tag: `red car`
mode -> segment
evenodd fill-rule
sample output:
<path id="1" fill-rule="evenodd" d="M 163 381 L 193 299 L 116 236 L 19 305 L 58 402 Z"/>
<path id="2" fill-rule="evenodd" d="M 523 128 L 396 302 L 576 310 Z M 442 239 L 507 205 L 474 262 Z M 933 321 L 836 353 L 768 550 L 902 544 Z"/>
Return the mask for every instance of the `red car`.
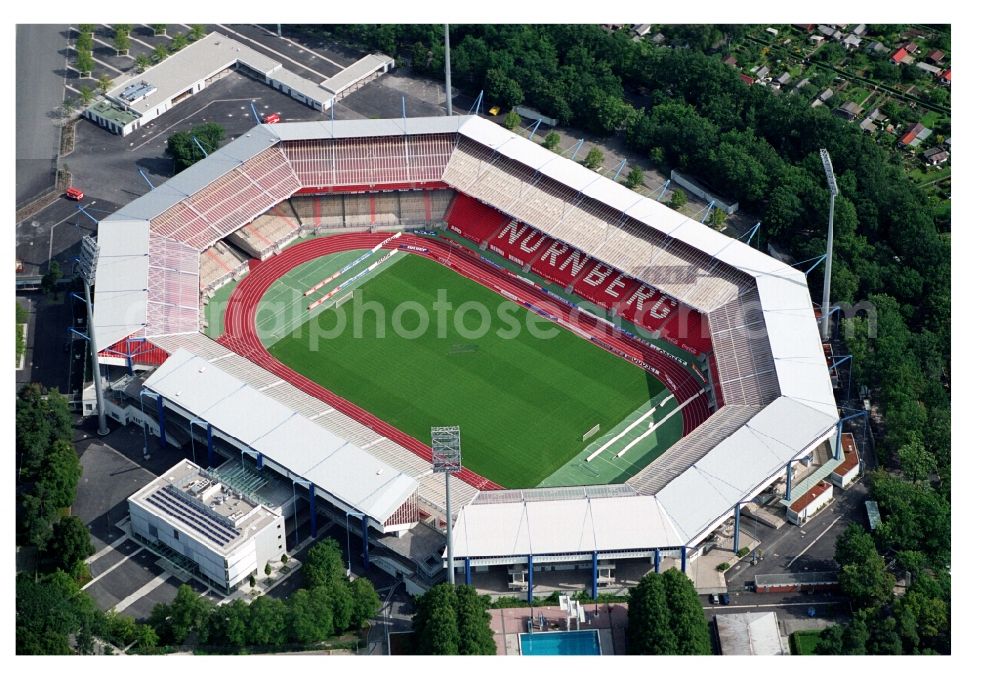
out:
<path id="1" fill-rule="evenodd" d="M 84 197 L 84 193 L 80 189 L 73 187 L 68 187 L 65 194 L 67 198 L 73 200 L 77 201 L 81 201 Z"/>
<path id="2" fill-rule="evenodd" d="M 277 113 L 273 113 L 266 115 L 263 119 L 263 123 L 268 124 L 272 124 L 281 122 L 281 116 Z"/>

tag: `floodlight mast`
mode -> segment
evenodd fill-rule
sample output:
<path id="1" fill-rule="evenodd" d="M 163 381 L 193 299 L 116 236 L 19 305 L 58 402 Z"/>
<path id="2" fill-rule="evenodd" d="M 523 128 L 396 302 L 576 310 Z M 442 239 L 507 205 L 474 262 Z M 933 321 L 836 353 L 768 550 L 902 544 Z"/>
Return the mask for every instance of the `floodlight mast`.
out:
<path id="1" fill-rule="evenodd" d="M 450 474 L 461 470 L 461 450 L 460 427 L 456 426 L 431 427 L 432 467 L 434 473 L 445 473 L 446 511 L 446 531 L 447 565 L 448 583 L 454 586 L 454 558 L 452 536 L 452 527 L 450 489 Z"/>
<path id="2" fill-rule="evenodd" d="M 88 322 L 88 331 L 90 336 L 89 345 L 91 354 L 98 420 L 98 435 L 105 436 L 109 431 L 106 423 L 105 410 L 93 316 L 93 308 L 91 294 L 91 286 L 95 283 L 99 253 L 99 247 L 95 239 L 86 235 L 81 242 L 81 253 L 76 266 L 76 273 L 83 279 Z"/>
<path id="3" fill-rule="evenodd" d="M 830 340 L 830 300 L 833 252 L 834 215 L 835 201 L 839 191 L 831 160 L 828 151 L 824 148 L 819 150 L 830 194 L 827 246 L 825 265 L 821 326 L 821 335 L 824 340 Z"/>

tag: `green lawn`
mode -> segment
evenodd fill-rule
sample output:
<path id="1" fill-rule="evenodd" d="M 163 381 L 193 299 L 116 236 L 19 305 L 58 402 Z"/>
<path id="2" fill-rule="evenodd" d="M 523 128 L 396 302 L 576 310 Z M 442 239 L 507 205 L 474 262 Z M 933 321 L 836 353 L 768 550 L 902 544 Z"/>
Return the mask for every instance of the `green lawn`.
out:
<path id="1" fill-rule="evenodd" d="M 821 630 L 805 630 L 794 632 L 790 637 L 791 650 L 794 655 L 813 655 L 820 640 Z"/>
<path id="2" fill-rule="evenodd" d="M 339 324 L 335 311 L 329 309 L 271 347 L 271 353 L 289 366 L 413 436 L 429 444 L 431 425 L 461 425 L 464 466 L 507 487 L 533 487 L 569 461 L 591 441 L 583 442 L 582 435 L 597 424 L 607 431 L 665 388 L 640 368 L 608 353 L 572 333 L 530 314 L 533 325 L 555 335 L 545 338 L 532 335 L 526 328 L 528 312 L 489 290 L 436 263 L 417 256 L 408 256 L 365 284 L 341 310 L 341 335 L 317 340 L 323 330 Z M 464 312 L 465 325 L 476 334 L 459 335 L 454 325 L 466 302 L 480 303 L 491 315 L 491 327 L 484 333 L 479 312 Z M 378 312 L 368 309 L 358 317 L 358 310 L 379 302 L 389 320 L 395 313 L 401 318 L 394 331 L 390 320 L 381 336 L 377 330 Z M 442 288 L 455 311 L 440 313 L 431 309 Z M 414 307 L 427 309 L 427 329 L 418 336 L 403 337 L 421 324 Z M 516 339 L 509 337 L 513 323 L 522 328 Z M 406 313 L 395 312 L 403 301 Z"/>

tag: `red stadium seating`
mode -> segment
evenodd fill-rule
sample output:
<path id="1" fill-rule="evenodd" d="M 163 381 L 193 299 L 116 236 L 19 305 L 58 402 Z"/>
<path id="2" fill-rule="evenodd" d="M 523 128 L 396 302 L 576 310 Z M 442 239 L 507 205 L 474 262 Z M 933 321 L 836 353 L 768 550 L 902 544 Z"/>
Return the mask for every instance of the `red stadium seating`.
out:
<path id="1" fill-rule="evenodd" d="M 490 241 L 488 248 L 492 251 L 519 265 L 525 265 L 533 258 L 541 254 L 551 239 L 527 224 L 511 221 L 504 226 Z"/>
<path id="2" fill-rule="evenodd" d="M 502 226 L 511 219 L 500 212 L 474 199 L 462 194 L 457 194 L 445 219 L 451 229 L 464 237 L 478 243 L 488 239 Z"/>

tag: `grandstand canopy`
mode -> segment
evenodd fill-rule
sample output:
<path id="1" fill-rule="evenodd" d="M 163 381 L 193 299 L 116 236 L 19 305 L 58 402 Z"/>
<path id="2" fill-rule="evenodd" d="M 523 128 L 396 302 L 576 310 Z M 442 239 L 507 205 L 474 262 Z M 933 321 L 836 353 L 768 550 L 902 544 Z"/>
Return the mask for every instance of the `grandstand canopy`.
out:
<path id="1" fill-rule="evenodd" d="M 378 460 L 358 447 L 220 369 L 203 358 L 182 349 L 174 353 L 146 382 L 147 387 L 182 408 L 194 418 L 211 425 L 216 433 L 222 433 L 251 449 L 262 452 L 267 458 L 300 477 L 305 478 L 338 500 L 380 522 L 387 520 L 399 506 L 417 490 L 416 480 Z"/>

